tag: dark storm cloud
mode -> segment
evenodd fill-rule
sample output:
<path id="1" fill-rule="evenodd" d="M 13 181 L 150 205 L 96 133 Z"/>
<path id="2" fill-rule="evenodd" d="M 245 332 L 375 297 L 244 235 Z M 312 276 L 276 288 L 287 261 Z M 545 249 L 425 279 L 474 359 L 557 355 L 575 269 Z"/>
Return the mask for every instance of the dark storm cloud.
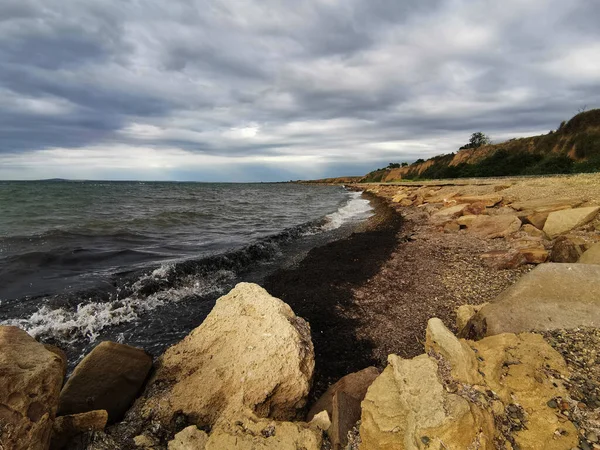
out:
<path id="1" fill-rule="evenodd" d="M 482 130 L 499 139 L 553 129 L 583 106 L 600 107 L 600 9 L 587 0 L 478 1 L 456 0 L 335 0 L 238 2 L 231 0 L 146 1 L 4 0 L 0 7 L 0 177 L 58 176 L 42 169 L 72 163 L 104 175 L 112 170 L 143 177 L 150 168 L 167 168 L 174 177 L 196 173 L 223 176 L 209 167 L 236 167 L 250 179 L 300 176 L 335 175 L 346 171 L 363 172 L 386 161 L 409 160 L 455 150 L 473 131 Z"/>

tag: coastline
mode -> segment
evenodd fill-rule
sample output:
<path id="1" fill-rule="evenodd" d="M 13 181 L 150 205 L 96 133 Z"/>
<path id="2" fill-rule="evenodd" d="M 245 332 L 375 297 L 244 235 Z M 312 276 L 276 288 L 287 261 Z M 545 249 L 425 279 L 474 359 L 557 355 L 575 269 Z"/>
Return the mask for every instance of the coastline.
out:
<path id="1" fill-rule="evenodd" d="M 54 390 L 29 393 L 28 397 L 47 396 L 48 418 L 42 425 L 48 443 L 52 427 L 52 442 L 77 441 L 89 450 L 127 449 L 170 450 L 240 448 L 329 450 L 402 448 L 408 438 L 421 448 L 440 443 L 442 448 L 537 449 L 542 442 L 553 450 L 598 448 L 600 415 L 599 298 L 600 284 L 600 175 L 565 178 L 561 184 L 545 178 L 512 181 L 488 179 L 465 184 L 441 182 L 349 186 L 371 201 L 375 214 L 352 234 L 308 251 L 304 258 L 267 276 L 262 284 L 241 283 L 220 298 L 204 322 L 154 361 L 141 349 L 114 342 L 102 342 L 87 355 L 60 390 L 66 371 L 66 357 L 60 349 L 40 344 L 17 327 L 0 327 L 0 341 L 10 349 L 5 365 L 25 366 L 39 381 L 29 391 L 52 383 Z M 28 433 L 31 416 L 26 411 L 8 425 Z M 14 385 L 22 376 L 16 372 L 4 381 Z"/>

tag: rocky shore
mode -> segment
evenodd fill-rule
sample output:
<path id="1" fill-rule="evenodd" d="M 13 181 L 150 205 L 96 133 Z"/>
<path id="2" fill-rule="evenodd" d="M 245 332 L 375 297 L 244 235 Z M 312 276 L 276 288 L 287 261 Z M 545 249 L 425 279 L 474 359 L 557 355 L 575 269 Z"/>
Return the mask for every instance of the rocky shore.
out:
<path id="1" fill-rule="evenodd" d="M 569 177 L 359 185 L 350 186 L 376 197 L 378 213 L 359 233 L 311 252 L 297 266 L 272 275 L 263 287 L 243 282 L 219 300 L 204 322 L 155 361 L 141 349 L 105 341 L 86 356 L 65 382 L 66 359 L 60 349 L 39 343 L 17 327 L 0 327 L 0 449 L 209 449 L 457 449 L 544 449 L 587 450 L 600 447 L 600 246 L 600 176 L 585 175 Z"/>

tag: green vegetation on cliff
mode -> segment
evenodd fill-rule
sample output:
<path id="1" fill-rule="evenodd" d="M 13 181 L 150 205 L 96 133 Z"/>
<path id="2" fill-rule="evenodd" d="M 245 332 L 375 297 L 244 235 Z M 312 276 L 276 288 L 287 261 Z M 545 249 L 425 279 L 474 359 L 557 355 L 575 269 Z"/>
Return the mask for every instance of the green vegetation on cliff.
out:
<path id="1" fill-rule="evenodd" d="M 419 160 L 407 167 L 397 168 L 398 164 L 391 164 L 386 168 L 370 172 L 360 181 L 367 182 L 383 182 L 398 179 L 427 179 L 481 177 L 556 174 L 564 174 L 600 171 L 600 108 L 580 113 L 567 122 L 563 122 L 557 130 L 544 135 L 510 140 L 501 144 L 489 145 L 486 137 L 483 133 L 474 133 L 470 143 L 457 152 L 434 157 L 426 161 Z"/>

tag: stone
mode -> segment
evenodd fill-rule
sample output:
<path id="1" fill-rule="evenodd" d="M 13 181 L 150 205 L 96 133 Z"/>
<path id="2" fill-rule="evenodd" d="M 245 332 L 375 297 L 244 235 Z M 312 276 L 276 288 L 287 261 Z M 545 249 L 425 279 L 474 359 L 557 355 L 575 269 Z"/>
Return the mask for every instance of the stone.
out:
<path id="1" fill-rule="evenodd" d="M 360 420 L 362 411 L 361 406 L 361 401 L 352 396 L 348 395 L 342 391 L 338 391 L 333 399 L 333 413 L 331 427 L 327 430 L 332 446 L 332 450 L 340 450 L 345 449 L 348 443 L 348 433 L 357 423 Z"/>
<path id="2" fill-rule="evenodd" d="M 546 234 L 551 238 L 554 238 L 562 234 L 564 234 L 593 220 L 597 215 L 600 210 L 600 207 L 586 207 L 582 208 L 578 208 L 551 212 L 548 216 L 543 229 Z"/>
<path id="3" fill-rule="evenodd" d="M 326 411 L 331 419 L 332 425 L 328 432 L 334 450 L 338 448 L 343 448 L 347 443 L 347 434 L 360 418 L 361 413 L 360 404 L 363 399 L 369 386 L 380 373 L 378 369 L 374 367 L 369 367 L 360 371 L 345 376 L 328 388 L 328 389 L 311 408 L 307 416 L 308 421 L 312 421 L 316 414 L 322 411 Z"/>
<path id="4" fill-rule="evenodd" d="M 493 268 L 499 270 L 514 269 L 526 263 L 526 257 L 517 250 L 496 250 L 492 251 L 486 252 L 480 255 L 487 267 Z"/>
<path id="5" fill-rule="evenodd" d="M 307 415 L 307 420 L 311 421 L 318 412 L 327 411 L 331 418 L 333 412 L 332 405 L 335 394 L 339 392 L 343 392 L 361 401 L 363 400 L 368 388 L 380 373 L 378 369 L 374 367 L 369 367 L 362 370 L 345 376 L 329 387 L 325 393 L 314 404 Z"/>
<path id="6" fill-rule="evenodd" d="M 103 431 L 108 421 L 108 413 L 104 410 L 97 410 L 84 413 L 57 417 L 53 425 L 53 431 L 50 449 L 55 450 L 63 449 L 73 438 L 83 433 L 94 431 Z"/>
<path id="7" fill-rule="evenodd" d="M 475 215 L 464 215 L 455 220 L 459 225 L 462 228 L 468 228 L 476 217 L 478 217 Z"/>
<path id="8" fill-rule="evenodd" d="M 408 195 L 404 193 L 399 193 L 392 198 L 392 202 L 397 203 L 398 203 L 408 198 Z"/>
<path id="9" fill-rule="evenodd" d="M 63 379 L 63 371 L 64 363 L 60 356 L 50 351 L 18 327 L 0 325 L 0 448 L 14 450 L 45 450 L 49 447 L 52 429 Z"/>
<path id="10" fill-rule="evenodd" d="M 59 416 L 82 413 L 95 410 L 107 410 L 109 423 L 113 423 L 121 419 L 134 401 L 144 384 L 152 365 L 152 358 L 141 349 L 108 341 L 104 341 L 97 345 L 76 367 L 61 392 L 58 412 Z"/>
<path id="11" fill-rule="evenodd" d="M 425 448 L 424 444 L 431 448 L 463 449 L 473 448 L 481 432 L 490 437 L 494 434 L 493 416 L 486 411 L 470 407 L 469 401 L 459 395 L 447 391 L 439 375 L 439 367 L 436 360 L 424 354 L 409 360 L 405 360 L 395 355 L 388 356 L 388 366 L 369 388 L 366 396 L 362 403 L 362 412 L 360 430 L 361 441 L 360 450 L 412 449 Z M 491 438 L 490 442 L 484 441 L 481 450 L 493 450 Z"/>
<path id="12" fill-rule="evenodd" d="M 541 264 L 547 261 L 549 256 L 549 252 L 542 247 L 526 247 L 518 249 L 518 252 L 523 255 L 527 264 Z"/>
<path id="13" fill-rule="evenodd" d="M 440 355 L 451 366 L 451 374 L 453 378 L 461 382 L 471 384 L 480 384 L 484 381 L 481 376 L 477 371 L 478 367 L 478 363 L 474 353 L 466 342 L 460 341 L 453 333 L 448 330 L 440 319 L 436 318 L 432 318 L 427 323 L 425 349 L 427 353 L 433 351 Z"/>
<path id="14" fill-rule="evenodd" d="M 475 202 L 477 203 L 472 203 L 467 205 L 467 206 L 463 211 L 463 215 L 477 215 L 486 214 L 487 212 L 487 208 L 485 203 L 481 202 Z"/>
<path id="15" fill-rule="evenodd" d="M 321 450 L 323 439 L 322 435 L 323 431 L 316 423 L 290 422 L 281 422 L 249 415 L 247 416 L 237 417 L 233 420 L 227 421 L 220 421 L 210 434 L 203 450 L 281 450 L 288 449 Z"/>
<path id="16" fill-rule="evenodd" d="M 461 331 L 468 322 L 486 303 L 481 305 L 462 305 L 457 308 L 456 313 L 456 329 Z"/>
<path id="17" fill-rule="evenodd" d="M 208 441 L 208 437 L 207 433 L 199 429 L 194 424 L 184 429 L 175 435 L 173 440 L 169 441 L 168 446 L 168 450 L 204 450 Z"/>
<path id="18" fill-rule="evenodd" d="M 581 327 L 600 327 L 600 267 L 595 265 L 546 263 L 539 265 L 475 314 L 459 334 L 462 337 L 473 339 L 504 333 L 519 333 L 529 331 L 545 331 L 559 329 L 571 329 Z"/>
<path id="19" fill-rule="evenodd" d="M 561 263 L 574 263 L 578 261 L 583 253 L 582 244 L 575 239 L 571 239 L 565 236 L 559 236 L 555 241 L 551 252 L 550 259 L 552 262 Z"/>
<path id="20" fill-rule="evenodd" d="M 578 262 L 584 264 L 600 264 L 600 242 L 594 244 L 587 250 L 583 253 Z"/>
<path id="21" fill-rule="evenodd" d="M 509 333 L 486 338 L 478 342 L 459 340 L 437 319 L 432 319 L 428 325 L 429 343 L 426 348 L 428 353 L 406 361 L 393 354 L 388 357 L 388 366 L 370 387 L 362 404 L 363 410 L 361 421 L 361 450 L 400 449 L 445 449 L 460 450 L 471 449 L 490 450 L 498 448 L 548 449 L 557 450 L 567 449 L 577 445 L 577 429 L 567 418 L 559 418 L 547 404 L 548 399 L 569 396 L 562 380 L 569 374 L 564 360 L 541 336 L 528 333 L 517 335 Z M 504 423 L 512 423 L 509 437 L 502 432 L 507 430 L 499 426 Z M 557 429 L 565 430 L 564 434 L 556 433 Z M 467 383 L 468 378 L 477 384 Z"/>
<path id="22" fill-rule="evenodd" d="M 240 411 L 250 410 L 258 416 L 282 420 L 293 420 L 304 406 L 311 387 L 314 368 L 314 352 L 308 323 L 295 315 L 289 306 L 256 284 L 240 283 L 226 295 L 218 299 L 213 309 L 203 322 L 179 343 L 169 348 L 157 362 L 157 370 L 150 382 L 143 397 L 136 402 L 136 411 L 147 421 L 156 421 L 168 428 L 175 417 L 183 413 L 191 423 L 200 426 L 213 426 L 219 418 L 236 416 Z"/>
<path id="23" fill-rule="evenodd" d="M 489 239 L 506 237 L 518 231 L 521 226 L 521 222 L 517 216 L 506 214 L 507 215 L 486 216 L 484 215 L 475 217 L 468 229 L 480 237 Z"/>
<path id="24" fill-rule="evenodd" d="M 467 205 L 465 204 L 456 205 L 444 208 L 434 213 L 431 217 L 432 221 L 439 223 L 441 222 L 448 221 L 455 219 L 461 216 L 463 211 Z"/>
<path id="25" fill-rule="evenodd" d="M 413 206 L 413 201 L 408 199 L 404 199 L 400 201 L 399 204 L 402 207 L 408 207 Z"/>
<path id="26" fill-rule="evenodd" d="M 531 200 L 514 202 L 510 206 L 517 211 L 526 211 L 530 210 L 534 212 L 549 212 L 567 209 L 576 207 L 582 204 L 583 200 L 573 199 L 535 199 Z"/>
<path id="27" fill-rule="evenodd" d="M 458 203 L 464 203 L 479 204 L 484 207 L 492 207 L 502 202 L 503 198 L 502 196 L 495 194 L 485 194 L 487 195 L 464 196 L 456 197 L 452 198 Z"/>
<path id="28" fill-rule="evenodd" d="M 548 212 L 531 212 L 526 214 L 518 217 L 525 223 L 529 224 L 538 229 L 543 231 L 544 226 L 549 214 Z"/>
<path id="29" fill-rule="evenodd" d="M 545 239 L 547 238 L 546 234 L 540 229 L 533 225 L 529 223 L 525 223 L 521 228 L 520 232 L 521 231 L 526 234 L 532 237 L 540 238 Z M 543 229 L 543 224 L 542 227 Z"/>
<path id="30" fill-rule="evenodd" d="M 444 225 L 444 231 L 448 233 L 458 232 L 460 229 L 460 225 L 455 221 L 450 221 Z"/>

